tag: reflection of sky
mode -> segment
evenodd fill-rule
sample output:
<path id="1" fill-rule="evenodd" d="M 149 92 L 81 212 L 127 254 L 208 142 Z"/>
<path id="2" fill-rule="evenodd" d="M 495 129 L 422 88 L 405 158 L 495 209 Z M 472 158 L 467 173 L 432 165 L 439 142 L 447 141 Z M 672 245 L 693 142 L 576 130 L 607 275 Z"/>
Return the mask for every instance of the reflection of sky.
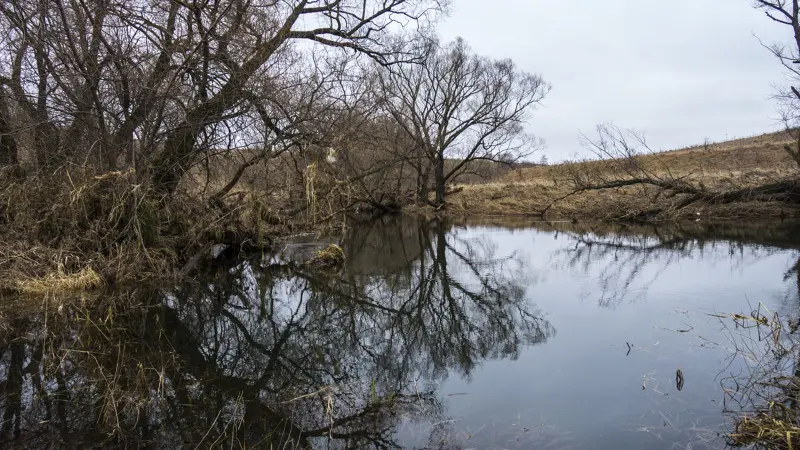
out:
<path id="1" fill-rule="evenodd" d="M 651 253 L 646 259 L 640 254 L 620 251 L 598 259 L 595 250 L 588 263 L 566 264 L 573 254 L 564 250 L 576 246 L 574 237 L 530 230 L 471 229 L 457 231 L 462 238 L 490 233 L 498 257 L 516 253 L 529 263 L 532 282 L 526 294 L 544 313 L 558 333 L 542 345 L 526 348 L 517 361 L 487 361 L 473 373 L 470 382 L 452 376 L 439 391 L 454 422 L 446 425 L 457 437 L 472 433 L 467 445 L 527 448 L 533 444 L 559 448 L 617 448 L 621 445 L 652 448 L 669 448 L 677 442 L 703 448 L 705 439 L 715 437 L 723 418 L 721 408 L 722 395 L 719 376 L 730 355 L 730 342 L 719 320 L 706 313 L 748 313 L 762 302 L 773 311 L 786 303 L 787 289 L 793 289 L 794 278 L 784 282 L 784 273 L 798 259 L 795 251 L 733 246 L 723 242 L 683 252 Z M 675 385 L 676 370 L 680 368 L 685 376 L 685 388 L 679 393 Z M 631 269 L 640 271 L 626 289 L 623 280 Z M 628 342 L 633 346 L 630 355 L 626 356 Z M 602 301 L 611 296 L 617 301 L 609 303 Z M 708 445 L 719 446 L 719 439 Z"/>

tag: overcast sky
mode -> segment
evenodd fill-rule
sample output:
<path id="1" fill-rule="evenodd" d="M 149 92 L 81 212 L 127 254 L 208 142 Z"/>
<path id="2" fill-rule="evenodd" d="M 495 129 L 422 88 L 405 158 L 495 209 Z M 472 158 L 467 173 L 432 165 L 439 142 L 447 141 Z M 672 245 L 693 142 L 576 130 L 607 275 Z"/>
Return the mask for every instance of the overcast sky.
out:
<path id="1" fill-rule="evenodd" d="M 545 139 L 547 146 L 544 152 L 552 162 L 587 154 L 579 145 L 578 132 L 593 133 L 597 124 L 607 122 L 645 132 L 650 145 L 659 151 L 701 143 L 707 138 L 716 141 L 776 130 L 781 127 L 773 97 L 776 85 L 785 84 L 785 76 L 780 65 L 758 41 L 772 42 L 789 38 L 790 29 L 772 22 L 745 0 L 454 0 L 452 14 L 439 26 L 440 34 L 446 41 L 461 35 L 477 53 L 497 58 L 512 58 L 521 69 L 539 74 L 552 85 L 552 90 L 531 121 L 531 131 Z"/>

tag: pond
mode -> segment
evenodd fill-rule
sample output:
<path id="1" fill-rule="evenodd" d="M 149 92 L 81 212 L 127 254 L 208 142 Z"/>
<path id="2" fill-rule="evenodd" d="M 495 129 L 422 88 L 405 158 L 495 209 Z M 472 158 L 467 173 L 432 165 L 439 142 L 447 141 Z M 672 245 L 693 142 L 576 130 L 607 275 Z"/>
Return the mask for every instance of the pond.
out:
<path id="1" fill-rule="evenodd" d="M 754 311 L 796 318 L 800 312 L 800 223 L 733 224 L 693 223 L 681 225 L 644 226 L 520 221 L 428 221 L 403 216 L 352 227 L 342 236 L 318 241 L 286 241 L 275 254 L 221 255 L 192 281 L 175 286 L 144 286 L 71 298 L 3 299 L 0 309 L 0 406 L 3 448 L 151 447 L 156 448 L 517 448 L 521 449 L 722 448 L 736 408 L 729 390 L 748 374 L 748 364 L 738 357 L 737 328 L 730 314 L 756 315 Z M 340 270 L 311 270 L 302 263 L 326 242 L 339 242 L 348 258 Z"/>

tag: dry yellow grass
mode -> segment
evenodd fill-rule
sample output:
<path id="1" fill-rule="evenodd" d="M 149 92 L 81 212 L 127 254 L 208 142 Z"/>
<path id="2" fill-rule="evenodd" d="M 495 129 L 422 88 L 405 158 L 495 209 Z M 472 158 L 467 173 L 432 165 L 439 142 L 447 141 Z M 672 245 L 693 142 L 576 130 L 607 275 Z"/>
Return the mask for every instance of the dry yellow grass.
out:
<path id="1" fill-rule="evenodd" d="M 737 447 L 754 446 L 754 448 L 765 448 L 778 450 L 798 448 L 800 437 L 800 427 L 790 419 L 780 420 L 769 414 L 763 413 L 752 417 L 744 416 L 737 421 L 735 432 L 729 435 L 733 445 Z"/>
<path id="2" fill-rule="evenodd" d="M 714 180 L 724 177 L 735 177 L 744 174 L 759 176 L 770 174 L 779 174 L 794 170 L 795 164 L 782 146 L 792 142 L 791 136 L 784 132 L 778 132 L 754 137 L 651 154 L 640 156 L 639 160 L 647 168 L 657 172 L 669 170 L 677 176 L 691 175 L 696 179 L 705 179 Z M 607 161 L 587 161 L 529 168 L 515 170 L 504 179 L 508 181 L 528 181 L 543 182 L 567 175 L 577 166 L 584 170 L 596 170 L 601 171 L 612 170 L 613 164 Z"/>
<path id="3" fill-rule="evenodd" d="M 492 183 L 459 185 L 457 191 L 449 197 L 449 210 L 454 213 L 493 215 L 525 215 L 536 216 L 546 209 L 548 218 L 590 219 L 616 219 L 630 217 L 659 205 L 667 209 L 672 199 L 659 196 L 656 188 L 645 185 L 585 192 L 567 197 L 574 189 L 573 179 L 576 172 L 600 175 L 608 179 L 626 177 L 618 161 L 598 160 L 516 169 Z M 726 142 L 699 146 L 685 149 L 637 156 L 636 163 L 651 172 L 683 179 L 704 189 L 720 192 L 757 186 L 798 176 L 797 165 L 782 146 L 792 141 L 788 133 L 780 132 Z M 797 214 L 793 207 L 775 203 L 761 202 L 756 204 L 717 205 L 699 204 L 676 213 L 675 217 L 703 215 L 707 217 L 726 218 L 756 215 L 763 216 L 784 216 Z"/>
<path id="4" fill-rule="evenodd" d="M 78 272 L 69 274 L 63 272 L 63 270 L 48 274 L 42 277 L 20 279 L 15 281 L 14 288 L 18 293 L 33 295 L 45 294 L 55 292 L 80 291 L 95 289 L 101 287 L 104 283 L 102 278 L 91 267 L 87 267 Z"/>

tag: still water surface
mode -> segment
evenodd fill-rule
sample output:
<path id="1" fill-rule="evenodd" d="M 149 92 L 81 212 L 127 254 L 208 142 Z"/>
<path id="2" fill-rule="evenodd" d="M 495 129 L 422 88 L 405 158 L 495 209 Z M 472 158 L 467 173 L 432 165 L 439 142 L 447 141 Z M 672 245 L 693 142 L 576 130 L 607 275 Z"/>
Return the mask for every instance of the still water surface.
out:
<path id="1" fill-rule="evenodd" d="M 19 448 L 105 446 L 172 448 L 242 447 L 257 448 L 594 448 L 722 448 L 731 422 L 723 385 L 746 370 L 733 348 L 731 320 L 719 316 L 762 309 L 797 317 L 800 225 L 780 223 L 754 225 L 697 223 L 681 226 L 640 227 L 558 223 L 439 223 L 400 218 L 352 228 L 338 239 L 348 258 L 342 271 L 322 273 L 291 263 L 311 256 L 321 243 L 286 243 L 276 255 L 223 256 L 192 282 L 173 287 L 147 287 L 97 295 L 49 308 L 52 299 L 34 303 L 5 299 L 2 311 L 0 378 L 2 445 Z"/>

